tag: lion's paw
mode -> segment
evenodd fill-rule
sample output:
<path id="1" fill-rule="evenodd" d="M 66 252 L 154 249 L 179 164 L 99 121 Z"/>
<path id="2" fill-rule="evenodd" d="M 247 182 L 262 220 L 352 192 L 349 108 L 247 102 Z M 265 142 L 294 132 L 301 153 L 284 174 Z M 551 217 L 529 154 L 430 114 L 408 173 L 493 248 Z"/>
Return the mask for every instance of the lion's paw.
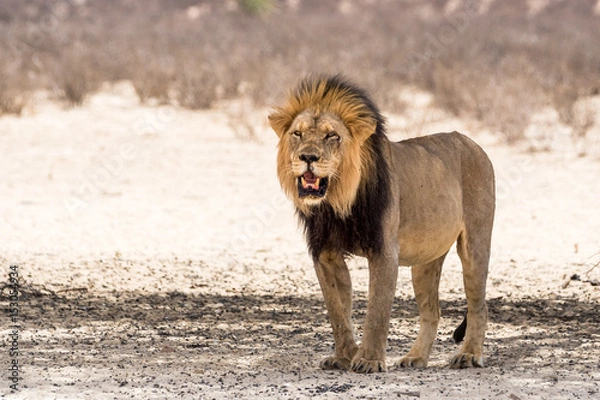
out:
<path id="1" fill-rule="evenodd" d="M 387 372 L 386 362 L 382 360 L 368 360 L 363 358 L 359 358 L 352 361 L 350 368 L 353 372 L 362 373 Z"/>
<path id="2" fill-rule="evenodd" d="M 462 369 L 476 367 L 483 367 L 484 365 L 483 360 L 483 356 L 480 354 L 478 355 L 470 353 L 461 353 L 452 358 L 449 365 L 450 369 Z"/>
<path id="3" fill-rule="evenodd" d="M 323 360 L 320 364 L 321 369 L 326 370 L 349 370 L 351 362 L 348 358 L 337 357 L 333 356 L 332 357 L 328 357 Z"/>
<path id="4" fill-rule="evenodd" d="M 395 366 L 401 368 L 425 368 L 427 365 L 427 360 L 426 360 L 421 357 L 411 357 L 407 356 L 396 362 Z"/>

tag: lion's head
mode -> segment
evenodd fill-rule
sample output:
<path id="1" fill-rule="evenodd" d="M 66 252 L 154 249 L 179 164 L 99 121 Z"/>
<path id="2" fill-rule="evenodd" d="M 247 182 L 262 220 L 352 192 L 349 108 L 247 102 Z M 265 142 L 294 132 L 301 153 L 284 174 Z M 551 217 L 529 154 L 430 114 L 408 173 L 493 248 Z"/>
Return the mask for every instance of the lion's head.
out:
<path id="1" fill-rule="evenodd" d="M 285 193 L 291 198 L 299 211 L 310 216 L 312 208 L 324 202 L 328 203 L 340 218 L 349 215 L 359 189 L 366 181 L 362 178 L 372 175 L 368 168 L 373 168 L 373 151 L 365 142 L 380 129 L 383 135 L 383 120 L 377 109 L 365 94 L 338 76 L 328 77 L 306 77 L 288 97 L 284 106 L 276 107 L 269 117 L 270 124 L 279 137 L 277 164 L 279 180 Z"/>

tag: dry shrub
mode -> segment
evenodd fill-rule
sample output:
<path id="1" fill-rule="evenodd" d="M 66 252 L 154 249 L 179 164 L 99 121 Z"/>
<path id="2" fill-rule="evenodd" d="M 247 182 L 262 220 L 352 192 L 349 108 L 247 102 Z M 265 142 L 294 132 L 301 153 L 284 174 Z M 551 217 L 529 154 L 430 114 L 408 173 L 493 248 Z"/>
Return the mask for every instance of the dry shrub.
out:
<path id="1" fill-rule="evenodd" d="M 93 57 L 91 57 L 91 50 L 80 45 L 74 46 L 71 50 L 63 52 L 60 58 L 50 61 L 52 64 L 51 69 L 52 85 L 58 98 L 65 101 L 72 106 L 81 105 L 85 100 L 89 96 L 98 90 L 101 84 L 101 79 L 93 63 Z"/>
<path id="2" fill-rule="evenodd" d="M 28 101 L 28 92 L 25 92 L 21 89 L 15 88 L 10 86 L 7 81 L 0 77 L 0 115 L 7 114 L 21 115 L 21 114 Z"/>
<path id="3" fill-rule="evenodd" d="M 153 100 L 194 109 L 209 108 L 219 100 L 246 95 L 257 106 L 276 103 L 301 75 L 313 73 L 342 73 L 366 88 L 385 111 L 403 112 L 404 106 L 397 94 L 407 83 L 433 92 L 436 104 L 452 113 L 476 118 L 510 142 L 520 139 L 531 115 L 550 104 L 556 108 L 562 120 L 581 135 L 590 123 L 589 118 L 574 118 L 573 107 L 582 98 L 600 90 L 600 42 L 597 38 L 598 17 L 592 11 L 596 0 L 551 1 L 536 14 L 528 14 L 528 5 L 520 0 L 496 1 L 483 13 L 478 1 L 450 2 L 445 0 L 413 1 L 337 1 L 303 0 L 286 2 L 270 0 L 194 0 L 150 0 L 142 2 L 90 0 L 86 2 L 68 2 L 68 12 L 58 15 L 62 19 L 50 29 L 42 29 L 34 47 L 18 47 L 25 62 L 19 70 L 23 76 L 34 76 L 33 88 L 57 87 L 61 96 L 73 104 L 79 104 L 104 80 L 131 80 L 141 101 Z M 27 42 L 28 31 L 44 22 L 48 8 L 45 0 L 12 3 L 6 23 L 0 26 L 0 49 Z M 449 14 L 449 6 L 458 6 Z"/>
<path id="4" fill-rule="evenodd" d="M 98 82 L 94 81 L 85 69 L 80 69 L 76 67 L 72 67 L 70 68 L 62 68 L 56 73 L 55 82 L 59 98 L 66 100 L 71 106 L 81 105 L 88 96 L 98 88 Z"/>
<path id="5" fill-rule="evenodd" d="M 214 65 L 209 56 L 202 54 L 195 54 L 181 57 L 175 76 L 173 90 L 174 97 L 177 104 L 183 107 L 191 109 L 206 109 L 211 107 L 216 101 L 234 97 L 238 95 L 239 77 L 240 73 L 232 73 L 228 70 L 233 67 Z"/>
<path id="6" fill-rule="evenodd" d="M 544 103 L 543 97 L 539 92 L 522 90 L 531 85 L 532 75 L 526 71 L 530 68 L 529 60 L 516 57 L 508 57 L 493 65 L 482 63 L 478 64 L 476 69 L 468 67 L 474 60 L 457 58 L 438 60 L 432 68 L 430 82 L 428 89 L 433 93 L 436 104 L 440 107 L 458 116 L 468 116 L 478 120 L 499 134 L 509 143 L 513 143 L 523 138 L 525 130 L 529 124 L 531 115 Z"/>
<path id="7" fill-rule="evenodd" d="M 182 69 L 178 74 L 175 83 L 175 91 L 178 104 L 183 107 L 193 109 L 208 109 L 218 97 L 219 89 L 219 83 L 215 75 L 211 71 L 202 69 L 196 70 Z"/>
<path id="8" fill-rule="evenodd" d="M 145 103 L 152 99 L 161 104 L 166 104 L 170 103 L 170 89 L 175 77 L 175 73 L 177 61 L 165 48 L 159 52 L 151 51 L 145 43 L 146 38 L 138 38 L 140 46 L 129 49 L 122 53 L 123 62 L 128 68 L 128 74 L 137 95 L 141 103 Z M 154 38 L 151 42 L 159 39 Z"/>
<path id="9" fill-rule="evenodd" d="M 600 46 L 595 38 L 597 18 L 590 15 L 589 9 L 574 6 L 568 10 L 551 6 L 534 16 L 528 16 L 521 11 L 516 11 L 522 4 L 506 2 L 494 14 L 472 15 L 454 41 L 444 46 L 434 48 L 437 52 L 433 58 L 420 67 L 415 80 L 433 93 L 437 105 L 457 115 L 466 115 L 477 118 L 485 125 L 502 135 L 507 142 L 511 143 L 521 139 L 530 122 L 531 116 L 549 104 L 553 105 L 561 117 L 561 121 L 573 127 L 575 132 L 583 132 L 593 124 L 590 113 L 583 117 L 574 117 L 573 107 L 582 96 L 589 95 L 599 84 L 597 77 L 600 72 Z M 433 33 L 441 29 L 448 20 L 442 20 L 434 24 Z M 431 49 L 431 43 L 421 43 L 422 49 Z M 558 18 L 564 23 L 556 24 Z"/>
<path id="10" fill-rule="evenodd" d="M 9 114 L 20 115 L 30 99 L 31 83 L 28 74 L 24 73 L 26 67 L 30 62 L 22 52 L 22 47 L 18 47 L 5 40 L 10 37 L 4 29 L 2 21 L 0 21 L 0 116 L 4 114 Z"/>
<path id="11" fill-rule="evenodd" d="M 0 58 L 0 116 L 4 114 L 9 114 L 20 115 L 29 100 L 29 83 L 23 80 L 25 77 L 20 73 L 21 66 L 19 62 L 10 63 L 5 59 Z"/>
<path id="12" fill-rule="evenodd" d="M 561 122 L 570 127 L 572 136 L 575 141 L 580 141 L 586 138 L 588 132 L 594 125 L 596 121 L 596 114 L 598 110 L 594 110 L 589 103 L 585 102 L 585 95 L 581 94 L 577 87 L 566 85 L 558 85 L 551 93 L 552 103 L 558 114 Z"/>
<path id="13" fill-rule="evenodd" d="M 559 52 L 561 62 L 553 65 L 548 76 L 549 81 L 545 87 L 552 106 L 556 111 L 561 122 L 570 128 L 571 138 L 576 149 L 581 156 L 593 153 L 592 146 L 589 141 L 588 134 L 596 125 L 600 102 L 594 102 L 594 96 L 598 95 L 600 91 L 600 45 L 599 41 L 590 39 L 582 42 L 572 41 L 570 47 L 564 43 L 560 46 L 549 47 L 548 52 L 554 56 Z M 588 32 L 584 24 L 581 31 Z"/>
<path id="14" fill-rule="evenodd" d="M 159 68 L 155 68 L 147 65 L 139 65 L 132 70 L 131 77 L 131 81 L 137 95 L 141 103 L 145 103 L 154 98 L 159 104 L 168 104 L 170 99 L 169 90 L 173 80 L 173 75 Z"/>

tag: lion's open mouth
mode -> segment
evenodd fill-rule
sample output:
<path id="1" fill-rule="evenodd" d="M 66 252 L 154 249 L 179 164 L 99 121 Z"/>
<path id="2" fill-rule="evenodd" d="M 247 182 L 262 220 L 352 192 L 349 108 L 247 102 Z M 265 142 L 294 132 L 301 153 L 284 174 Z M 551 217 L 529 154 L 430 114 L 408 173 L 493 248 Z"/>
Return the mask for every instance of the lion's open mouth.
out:
<path id="1" fill-rule="evenodd" d="M 328 182 L 328 177 L 318 177 L 311 172 L 307 172 L 302 175 L 298 177 L 298 193 L 300 198 L 311 196 L 314 197 L 323 197 L 326 193 Z"/>

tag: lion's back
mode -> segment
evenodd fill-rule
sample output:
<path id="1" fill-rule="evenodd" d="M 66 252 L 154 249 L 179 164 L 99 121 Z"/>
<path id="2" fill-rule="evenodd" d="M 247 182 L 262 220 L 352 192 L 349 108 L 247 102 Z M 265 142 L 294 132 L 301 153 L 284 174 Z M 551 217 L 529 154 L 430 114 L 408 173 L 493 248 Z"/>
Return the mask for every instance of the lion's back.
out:
<path id="1" fill-rule="evenodd" d="M 474 140 L 459 132 L 454 131 L 433 134 L 409 139 L 394 143 L 395 150 L 393 160 L 404 167 L 408 164 L 413 164 L 419 172 L 424 174 L 449 173 L 460 178 L 461 182 L 466 183 L 470 181 L 476 181 L 478 186 L 487 187 L 487 190 L 494 190 L 494 175 L 492 163 L 487 154 Z M 439 168 L 435 168 L 436 160 L 439 164 Z"/>

